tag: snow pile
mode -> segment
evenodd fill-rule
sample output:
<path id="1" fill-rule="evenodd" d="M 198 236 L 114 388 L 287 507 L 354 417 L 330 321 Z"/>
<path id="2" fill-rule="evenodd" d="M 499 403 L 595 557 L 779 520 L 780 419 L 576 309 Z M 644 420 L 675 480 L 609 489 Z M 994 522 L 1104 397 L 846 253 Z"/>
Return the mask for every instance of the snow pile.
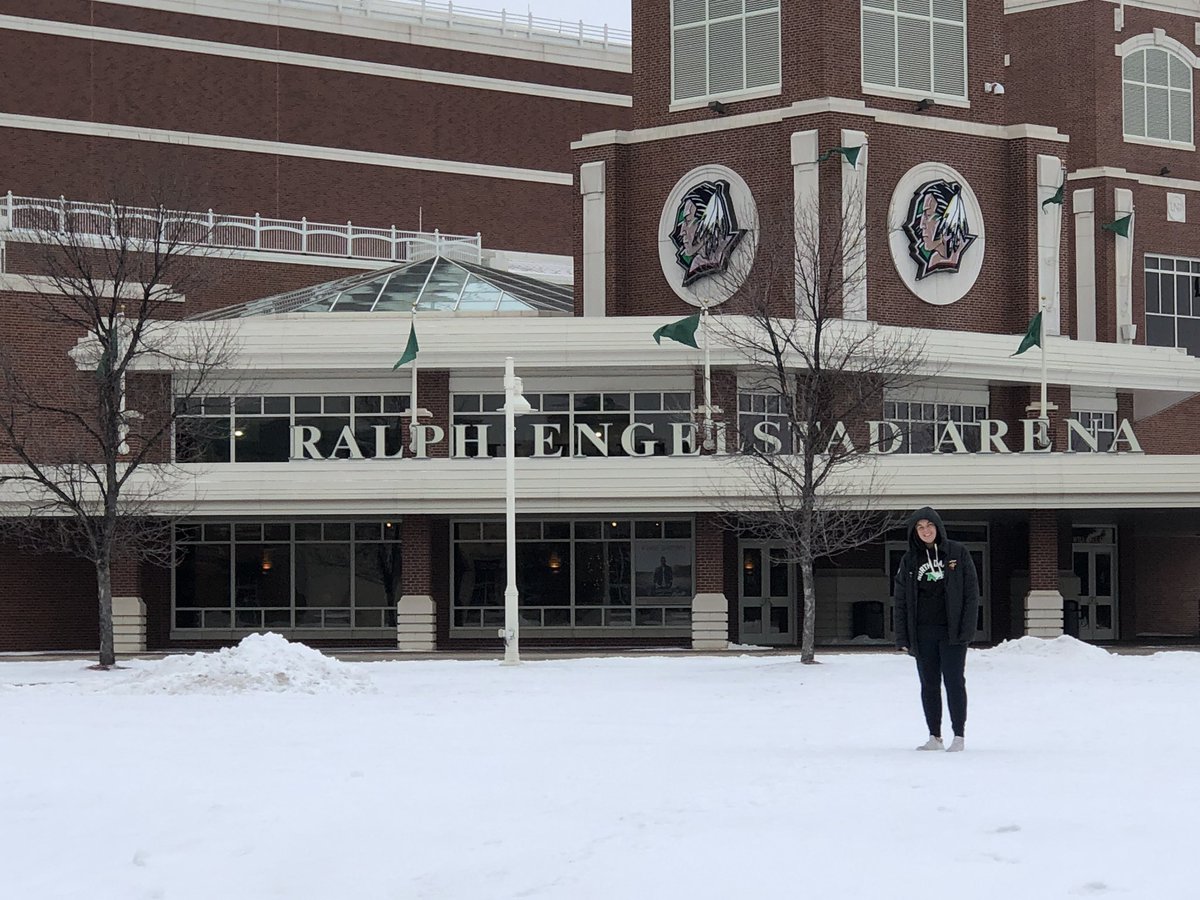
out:
<path id="1" fill-rule="evenodd" d="M 374 692 L 374 685 L 363 669 L 328 657 L 316 650 L 297 643 L 293 643 L 274 633 L 249 635 L 236 646 L 211 653 L 203 652 L 146 663 L 130 678 L 112 687 L 115 692 L 145 694 L 231 694 L 257 692 L 325 694 Z"/>
<path id="2" fill-rule="evenodd" d="M 1104 649 L 1065 635 L 1050 639 L 1027 636 L 1012 640 L 1007 640 L 990 649 L 978 651 L 981 656 L 988 657 L 1052 658 L 1066 661 L 1073 660 L 1086 660 L 1095 661 L 1110 657 L 1109 653 Z"/>

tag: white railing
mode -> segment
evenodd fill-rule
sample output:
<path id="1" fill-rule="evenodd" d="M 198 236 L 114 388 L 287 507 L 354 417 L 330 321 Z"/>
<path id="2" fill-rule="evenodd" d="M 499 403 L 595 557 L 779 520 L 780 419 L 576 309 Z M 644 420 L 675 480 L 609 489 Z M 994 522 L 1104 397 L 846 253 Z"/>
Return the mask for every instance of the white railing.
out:
<path id="1" fill-rule="evenodd" d="M 594 45 L 604 47 L 629 47 L 633 41 L 630 30 L 592 25 L 577 21 L 538 17 L 531 14 L 479 9 L 448 1 L 430 0 L 277 0 L 280 5 L 334 12 L 341 15 L 357 15 L 375 19 L 440 25 L 483 33 L 567 42 L 579 45 Z"/>
<path id="2" fill-rule="evenodd" d="M 348 221 L 344 225 L 254 216 L 229 216 L 217 214 L 210 209 L 206 212 L 182 211 L 170 213 L 172 222 L 195 224 L 194 241 L 199 244 L 224 249 L 400 262 L 409 262 L 438 255 L 461 261 L 479 263 L 481 259 L 481 235 L 457 235 L 386 228 L 360 227 Z M 0 199 L 0 231 L 36 233 L 68 230 L 81 234 L 112 235 L 116 209 L 109 204 L 58 199 L 15 196 L 11 191 Z M 124 206 L 121 210 L 127 232 L 131 221 L 155 228 L 162 217 L 157 209 Z M 135 235 L 142 238 L 152 237 L 149 233 Z"/>

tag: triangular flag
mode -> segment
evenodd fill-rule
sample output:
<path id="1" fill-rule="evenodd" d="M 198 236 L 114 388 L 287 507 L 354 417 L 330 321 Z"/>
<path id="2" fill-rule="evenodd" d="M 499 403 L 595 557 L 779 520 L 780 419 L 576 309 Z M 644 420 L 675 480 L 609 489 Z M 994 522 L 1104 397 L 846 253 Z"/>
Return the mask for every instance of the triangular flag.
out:
<path id="1" fill-rule="evenodd" d="M 1042 313 L 1040 310 L 1033 318 L 1030 323 L 1026 333 L 1018 349 L 1010 356 L 1016 356 L 1035 346 L 1041 346 Z"/>
<path id="2" fill-rule="evenodd" d="M 1053 195 L 1042 202 L 1041 208 L 1044 213 L 1047 204 L 1056 204 L 1062 206 L 1064 202 L 1064 198 L 1065 180 Z"/>
<path id="3" fill-rule="evenodd" d="M 407 344 L 402 355 L 394 365 L 393 371 L 404 365 L 415 360 L 419 349 L 417 338 L 415 331 L 415 320 L 412 324 Z"/>
<path id="4" fill-rule="evenodd" d="M 1114 233 L 1122 237 L 1128 238 L 1133 213 L 1129 213 L 1124 216 L 1117 219 L 1113 222 L 1101 226 L 1102 230 L 1109 231 Z"/>
<path id="5" fill-rule="evenodd" d="M 700 323 L 700 313 L 688 317 L 661 327 L 654 331 L 653 337 L 656 342 L 661 345 L 661 339 L 666 338 L 699 349 L 695 337 L 695 333 Z"/>
<path id="6" fill-rule="evenodd" d="M 829 159 L 835 154 L 841 155 L 852 167 L 856 167 L 858 159 L 863 146 L 851 147 L 846 147 L 838 146 L 831 149 L 822 154 L 817 158 L 817 162 L 823 162 Z"/>

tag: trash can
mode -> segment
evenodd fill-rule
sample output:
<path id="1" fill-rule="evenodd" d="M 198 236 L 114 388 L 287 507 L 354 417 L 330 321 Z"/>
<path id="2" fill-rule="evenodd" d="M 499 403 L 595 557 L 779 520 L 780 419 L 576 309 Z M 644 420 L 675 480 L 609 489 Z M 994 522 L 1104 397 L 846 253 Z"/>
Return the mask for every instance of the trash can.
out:
<path id="1" fill-rule="evenodd" d="M 865 636 L 874 639 L 883 639 L 885 635 L 884 622 L 884 603 L 880 601 L 857 601 L 852 604 L 852 628 L 854 637 Z"/>
<path id="2" fill-rule="evenodd" d="M 1076 600 L 1064 599 L 1063 618 L 1063 633 L 1068 636 L 1078 638 L 1079 634 L 1080 619 L 1079 612 L 1079 602 Z"/>

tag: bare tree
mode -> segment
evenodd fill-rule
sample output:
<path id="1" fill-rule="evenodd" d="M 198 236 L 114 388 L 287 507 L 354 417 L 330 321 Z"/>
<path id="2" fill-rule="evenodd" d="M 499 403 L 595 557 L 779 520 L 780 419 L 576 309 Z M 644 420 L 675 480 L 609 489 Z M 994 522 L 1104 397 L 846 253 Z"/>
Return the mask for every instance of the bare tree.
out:
<path id="1" fill-rule="evenodd" d="M 837 555 L 876 540 L 895 524 L 895 516 L 879 503 L 884 484 L 877 468 L 881 452 L 891 450 L 901 435 L 881 420 L 884 392 L 906 387 L 929 376 L 924 340 L 911 331 L 843 317 L 865 284 L 864 223 L 856 197 L 844 202 L 837 221 L 822 228 L 817 195 L 799 206 L 783 233 L 795 240 L 771 239 L 760 229 L 752 271 L 726 272 L 743 284 L 713 324 L 723 343 L 735 347 L 757 377 L 756 389 L 778 403 L 779 427 L 741 436 L 739 452 L 730 458 L 747 479 L 750 500 L 724 509 L 729 525 L 749 536 L 781 545 L 799 570 L 803 592 L 802 663 L 814 662 L 816 606 L 814 560 Z"/>
<path id="2" fill-rule="evenodd" d="M 229 367 L 235 346 L 224 323 L 195 323 L 180 335 L 173 327 L 183 297 L 197 293 L 206 284 L 212 222 L 176 211 L 178 205 L 159 201 L 145 208 L 121 204 L 63 205 L 23 243 L 33 292 L 27 315 L 29 332 L 18 354 L 9 343 L 0 354 L 0 451 L 10 462 L 0 472 L 8 503 L 24 514 L 4 519 L 4 534 L 32 551 L 70 553 L 95 565 L 98 591 L 100 668 L 114 665 L 112 578 L 114 561 L 171 563 L 171 529 L 181 510 L 164 516 L 161 503 L 188 475 L 171 463 L 172 424 L 189 399 L 208 389 L 215 374 Z M 41 357 L 42 353 L 75 337 L 69 360 Z"/>

